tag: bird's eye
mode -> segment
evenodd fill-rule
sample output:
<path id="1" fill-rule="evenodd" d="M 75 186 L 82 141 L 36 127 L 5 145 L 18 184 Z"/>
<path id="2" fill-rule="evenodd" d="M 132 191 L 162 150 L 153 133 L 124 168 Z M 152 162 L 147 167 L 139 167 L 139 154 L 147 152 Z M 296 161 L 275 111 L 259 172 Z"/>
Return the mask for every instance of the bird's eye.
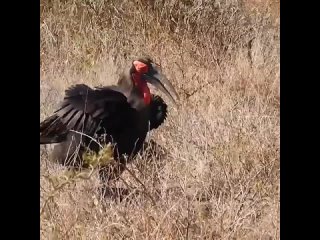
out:
<path id="1" fill-rule="evenodd" d="M 161 65 L 158 63 L 154 63 L 157 67 L 161 68 Z"/>

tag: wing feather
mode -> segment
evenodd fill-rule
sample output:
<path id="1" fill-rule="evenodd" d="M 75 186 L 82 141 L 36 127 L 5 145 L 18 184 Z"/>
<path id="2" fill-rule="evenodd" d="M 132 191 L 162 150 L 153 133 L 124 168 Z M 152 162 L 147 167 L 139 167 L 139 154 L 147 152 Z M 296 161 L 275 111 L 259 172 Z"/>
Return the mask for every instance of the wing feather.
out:
<path id="1" fill-rule="evenodd" d="M 127 101 L 127 98 L 120 92 L 112 88 L 104 87 L 106 88 L 93 89 L 83 84 L 78 84 L 71 87 L 65 91 L 65 96 L 59 108 L 55 111 L 54 115 L 43 121 L 40 125 L 40 136 L 42 135 L 48 137 L 49 135 L 56 136 L 70 130 L 82 131 L 89 135 L 94 134 L 100 124 L 109 129 L 112 127 L 118 128 L 123 123 L 127 122 L 129 117 L 133 110 Z M 119 116 L 123 117 L 124 121 L 118 121 Z"/>

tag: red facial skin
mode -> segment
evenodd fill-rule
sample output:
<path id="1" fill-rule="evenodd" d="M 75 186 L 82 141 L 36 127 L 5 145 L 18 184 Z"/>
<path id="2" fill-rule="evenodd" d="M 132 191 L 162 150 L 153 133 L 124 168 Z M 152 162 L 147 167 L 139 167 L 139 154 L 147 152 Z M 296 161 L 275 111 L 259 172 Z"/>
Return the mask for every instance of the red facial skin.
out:
<path id="1" fill-rule="evenodd" d="M 142 74 L 144 74 L 148 72 L 148 66 L 145 64 L 139 61 L 134 61 L 133 64 L 135 66 L 136 72 L 132 75 L 134 83 L 141 92 L 143 95 L 144 101 L 146 105 L 149 105 L 151 101 L 151 95 L 150 90 L 148 86 L 146 81 L 142 79 Z"/>

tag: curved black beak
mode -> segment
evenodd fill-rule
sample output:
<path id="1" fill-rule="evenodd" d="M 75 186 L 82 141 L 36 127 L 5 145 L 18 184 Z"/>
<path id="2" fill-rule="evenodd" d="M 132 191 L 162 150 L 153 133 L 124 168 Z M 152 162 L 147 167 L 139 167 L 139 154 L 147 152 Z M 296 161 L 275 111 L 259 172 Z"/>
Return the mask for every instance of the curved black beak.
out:
<path id="1" fill-rule="evenodd" d="M 163 74 L 162 73 L 158 66 L 152 63 L 152 68 L 148 73 L 144 74 L 146 81 L 153 85 L 165 94 L 172 100 L 174 104 L 177 104 L 174 98 L 170 92 L 170 90 L 178 101 L 179 99 L 179 97 L 173 86 L 169 81 L 165 75 Z M 168 89 L 164 86 L 167 85 Z"/>

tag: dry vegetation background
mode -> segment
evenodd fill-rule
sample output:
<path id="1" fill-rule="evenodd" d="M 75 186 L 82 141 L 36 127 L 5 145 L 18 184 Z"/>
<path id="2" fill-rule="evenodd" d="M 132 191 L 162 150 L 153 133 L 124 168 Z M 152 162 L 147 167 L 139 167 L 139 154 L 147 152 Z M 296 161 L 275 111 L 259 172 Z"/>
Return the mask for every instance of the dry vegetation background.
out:
<path id="1" fill-rule="evenodd" d="M 127 171 L 118 182 L 114 182 L 112 187 L 127 188 L 128 194 L 122 202 L 117 197 L 105 199 L 98 194 L 98 178 L 95 173 L 90 179 L 73 178 L 67 179 L 64 168 L 48 160 L 49 148 L 41 148 L 41 239 L 269 239 L 279 239 L 279 180 L 280 176 L 279 149 L 279 110 L 280 106 L 279 73 L 279 1 L 194 0 L 144 0 L 41 0 L 41 17 L 40 21 L 41 35 L 41 119 L 51 114 L 68 86 L 75 83 L 84 83 L 94 86 L 114 83 L 124 63 L 142 53 L 148 54 L 161 64 L 165 73 L 173 83 L 181 97 L 181 105 L 177 110 L 168 101 L 170 114 L 166 122 L 149 136 L 166 150 L 140 156 L 129 167 L 131 174 Z"/>

